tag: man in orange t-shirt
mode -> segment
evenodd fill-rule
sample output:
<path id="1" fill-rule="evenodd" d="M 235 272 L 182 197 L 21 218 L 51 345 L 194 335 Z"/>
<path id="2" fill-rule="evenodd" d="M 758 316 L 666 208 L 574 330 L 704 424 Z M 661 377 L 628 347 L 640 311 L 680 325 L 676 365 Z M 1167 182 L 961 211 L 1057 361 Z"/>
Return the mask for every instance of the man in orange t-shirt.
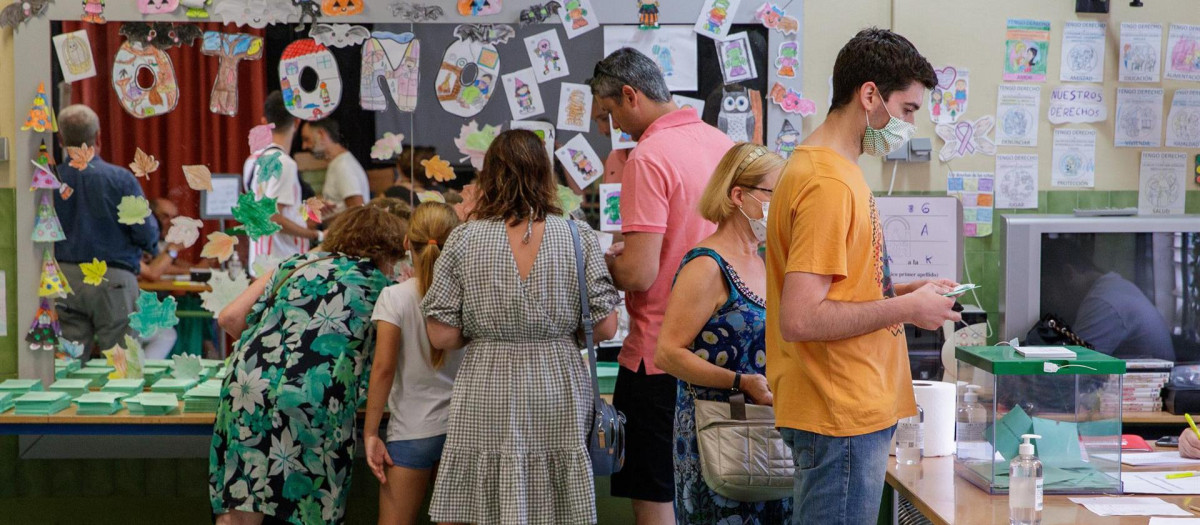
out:
<path id="1" fill-rule="evenodd" d="M 838 53 L 833 72 L 833 101 L 828 117 L 792 155 L 771 199 L 767 237 L 767 377 L 774 399 L 776 422 L 797 463 L 792 523 L 853 524 L 874 523 L 878 512 L 892 433 L 899 418 L 916 415 L 903 322 L 933 330 L 960 316 L 952 310 L 955 300 L 941 296 L 956 284 L 948 280 L 892 285 L 877 208 L 856 159 L 863 153 L 881 157 L 903 145 L 915 130 L 914 115 L 937 78 L 931 66 L 908 40 L 888 30 L 868 29 L 859 33 Z"/>

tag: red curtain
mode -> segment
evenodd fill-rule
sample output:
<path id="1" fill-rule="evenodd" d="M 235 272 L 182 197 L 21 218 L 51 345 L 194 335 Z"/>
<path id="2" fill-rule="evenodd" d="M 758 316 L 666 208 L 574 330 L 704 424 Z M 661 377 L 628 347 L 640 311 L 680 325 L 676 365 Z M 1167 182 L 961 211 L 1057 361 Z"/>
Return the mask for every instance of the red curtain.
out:
<path id="1" fill-rule="evenodd" d="M 250 154 L 247 138 L 250 129 L 259 123 L 267 90 L 265 61 L 241 61 L 238 66 L 238 114 L 232 117 L 212 113 L 209 109 L 210 98 L 220 58 L 202 54 L 200 38 L 191 45 L 167 49 L 176 73 L 179 92 L 177 107 L 165 115 L 143 119 L 135 118 L 123 109 L 112 86 L 112 60 L 125 38 L 118 33 L 122 23 L 112 22 L 104 25 L 76 22 L 63 22 L 63 32 L 85 29 L 88 33 L 98 76 L 75 82 L 72 87 L 72 103 L 83 103 L 94 109 L 101 120 L 101 158 L 120 167 L 129 165 L 138 147 L 160 161 L 160 168 L 146 179 L 139 179 L 148 199 L 166 198 L 176 203 L 182 216 L 200 218 L 200 193 L 188 187 L 181 166 L 204 164 L 215 174 L 224 173 L 240 174 L 245 160 Z M 199 242 L 183 254 L 184 259 L 197 261 L 206 235 L 218 227 L 217 221 L 206 221 Z M 222 25 L 215 23 L 198 24 L 202 31 L 223 31 Z M 244 32 L 262 36 L 262 31 L 247 28 Z"/>

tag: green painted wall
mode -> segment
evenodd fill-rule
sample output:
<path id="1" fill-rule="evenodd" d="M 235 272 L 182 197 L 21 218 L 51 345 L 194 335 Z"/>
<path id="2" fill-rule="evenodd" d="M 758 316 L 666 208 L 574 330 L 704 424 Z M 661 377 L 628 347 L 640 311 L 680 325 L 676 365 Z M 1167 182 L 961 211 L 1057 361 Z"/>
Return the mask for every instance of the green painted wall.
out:
<path id="1" fill-rule="evenodd" d="M 17 342 L 24 333 L 18 329 L 16 306 L 17 289 L 16 268 L 16 251 L 18 245 L 15 238 L 16 225 L 15 210 L 15 188 L 0 188 L 0 271 L 4 272 L 4 297 L 0 297 L 6 307 L 7 316 L 0 320 L 7 327 L 6 335 L 0 338 L 0 380 L 15 378 L 17 374 Z M 31 243 L 21 243 L 22 249 L 30 249 Z"/>

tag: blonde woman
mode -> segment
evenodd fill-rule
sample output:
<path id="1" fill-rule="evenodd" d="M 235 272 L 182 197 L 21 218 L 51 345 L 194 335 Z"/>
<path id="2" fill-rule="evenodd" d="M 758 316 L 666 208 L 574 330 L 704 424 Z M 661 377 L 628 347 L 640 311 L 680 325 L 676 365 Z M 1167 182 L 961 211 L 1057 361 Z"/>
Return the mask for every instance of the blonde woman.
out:
<path id="1" fill-rule="evenodd" d="M 418 206 L 411 215 L 405 247 L 413 256 L 413 278 L 384 289 L 376 303 L 372 319 L 376 325 L 376 348 L 367 399 L 367 411 L 364 432 L 367 463 L 381 483 L 379 524 L 411 524 L 417 522 L 420 507 L 439 460 L 446 437 L 449 407 L 454 379 L 463 356 L 461 351 L 444 351 L 430 346 L 419 304 L 432 284 L 434 265 L 451 232 L 460 222 L 452 206 L 442 203 L 428 202 Z M 378 435 L 385 404 L 390 413 L 386 442 Z"/>
<path id="2" fill-rule="evenodd" d="M 757 250 L 765 239 L 767 206 L 785 160 L 758 144 L 739 143 L 725 154 L 703 193 L 699 206 L 701 217 L 718 225 L 717 232 L 704 239 L 684 256 L 668 301 L 655 355 L 655 365 L 678 378 L 674 426 L 675 512 L 677 523 L 785 523 L 791 517 L 791 498 L 765 502 L 739 502 L 728 500 L 710 490 L 701 477 L 695 422 L 695 399 L 727 401 L 732 392 L 741 391 L 755 404 L 772 405 L 772 396 L 765 377 L 765 265 Z"/>

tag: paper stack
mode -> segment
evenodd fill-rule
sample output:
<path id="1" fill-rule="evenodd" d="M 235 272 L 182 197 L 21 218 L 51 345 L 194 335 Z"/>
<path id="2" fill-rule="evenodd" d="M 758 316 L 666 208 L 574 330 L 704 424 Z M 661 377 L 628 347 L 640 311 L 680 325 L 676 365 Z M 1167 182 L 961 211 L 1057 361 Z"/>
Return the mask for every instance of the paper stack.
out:
<path id="1" fill-rule="evenodd" d="M 168 367 L 152 366 L 143 366 L 143 377 L 146 386 L 150 386 L 167 375 Z"/>
<path id="2" fill-rule="evenodd" d="M 13 400 L 15 395 L 10 392 L 0 392 L 0 413 L 2 413 L 14 407 Z"/>
<path id="3" fill-rule="evenodd" d="M 176 410 L 178 406 L 178 399 L 174 393 L 164 393 L 144 392 L 127 398 L 124 401 L 125 407 L 129 409 L 130 413 L 136 415 L 140 415 L 151 416 L 168 414 Z"/>
<path id="4" fill-rule="evenodd" d="M 126 397 L 140 393 L 144 390 L 145 383 L 145 379 L 115 379 L 110 381 L 100 390 L 103 392 L 111 392 L 121 394 L 121 397 Z"/>
<path id="5" fill-rule="evenodd" d="M 10 379 L 0 383 L 0 393 L 5 392 L 11 393 L 15 398 L 25 393 L 33 391 L 40 391 L 44 390 L 42 383 L 36 379 Z"/>
<path id="6" fill-rule="evenodd" d="M 15 399 L 16 415 L 51 415 L 59 412 L 69 407 L 71 402 L 70 396 L 63 392 L 34 391 L 26 393 Z"/>
<path id="7" fill-rule="evenodd" d="M 210 376 L 218 369 L 224 365 L 224 360 L 208 359 L 200 359 L 201 364 L 203 368 L 210 370 Z"/>
<path id="8" fill-rule="evenodd" d="M 1121 401 L 1124 412 L 1158 412 L 1163 410 L 1162 390 L 1170 378 L 1170 374 L 1174 363 L 1158 359 L 1132 359 L 1126 361 L 1127 372 L 1123 377 L 1123 382 L 1121 392 Z"/>
<path id="9" fill-rule="evenodd" d="M 224 380 L 229 374 L 231 369 L 225 366 L 221 366 L 223 367 L 218 368 L 216 372 L 211 376 L 215 379 Z"/>
<path id="10" fill-rule="evenodd" d="M 66 378 L 70 373 L 78 370 L 82 367 L 82 363 L 76 359 L 55 359 L 55 378 L 58 379 Z"/>
<path id="11" fill-rule="evenodd" d="M 201 412 L 215 413 L 220 400 L 221 381 L 215 379 L 206 381 L 187 391 L 184 397 L 184 413 Z"/>
<path id="12" fill-rule="evenodd" d="M 157 368 L 168 369 L 173 366 L 173 360 L 169 359 L 145 359 L 143 362 L 143 369 L 152 367 Z"/>
<path id="13" fill-rule="evenodd" d="M 181 379 L 170 377 L 160 379 L 151 386 L 151 392 L 177 394 L 183 394 L 196 385 L 199 381 L 195 379 Z"/>
<path id="14" fill-rule="evenodd" d="M 90 386 L 99 388 L 103 386 L 107 383 L 109 374 L 115 370 L 114 368 L 106 365 L 92 366 L 89 361 L 89 364 L 74 372 L 68 373 L 68 378 L 75 379 L 88 379 L 90 382 Z"/>
<path id="15" fill-rule="evenodd" d="M 70 397 L 75 398 L 80 396 L 88 392 L 89 385 L 91 381 L 88 379 L 74 379 L 69 378 L 65 379 L 61 379 L 51 384 L 48 390 L 52 392 L 66 392 Z"/>
<path id="16" fill-rule="evenodd" d="M 112 392 L 102 391 L 100 392 L 89 392 L 75 399 L 78 415 L 110 415 L 115 413 L 122 408 L 120 401 L 124 394 L 117 392 Z"/>

